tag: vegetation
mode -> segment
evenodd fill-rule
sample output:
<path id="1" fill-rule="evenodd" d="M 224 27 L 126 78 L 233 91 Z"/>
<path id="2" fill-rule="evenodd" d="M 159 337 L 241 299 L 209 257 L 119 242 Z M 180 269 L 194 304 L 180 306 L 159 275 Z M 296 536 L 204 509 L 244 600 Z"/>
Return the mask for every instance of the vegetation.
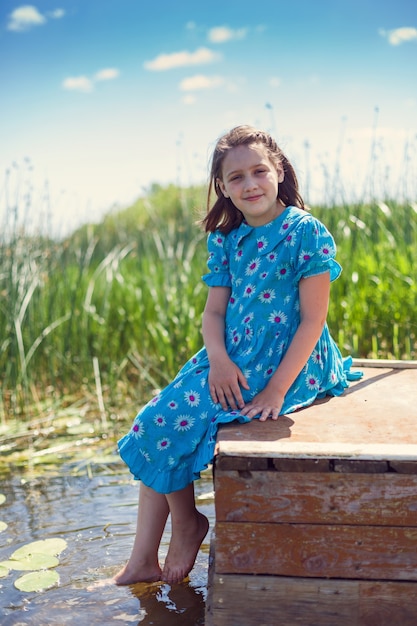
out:
<path id="1" fill-rule="evenodd" d="M 100 224 L 85 226 L 62 241 L 27 234 L 15 225 L 13 212 L 0 240 L 0 368 L 1 374 L 0 422 L 10 426 L 14 419 L 41 420 L 66 405 L 77 406 L 77 412 L 94 411 L 103 424 L 122 415 L 131 417 L 147 395 L 170 379 L 185 360 L 201 346 L 200 321 L 207 291 L 200 277 L 205 272 L 206 254 L 205 235 L 196 224 L 205 203 L 205 189 L 198 187 L 182 189 L 172 185 L 164 188 L 154 185 L 135 205 L 116 214 L 109 214 Z M 416 359 L 416 330 L 417 289 L 414 265 L 417 254 L 417 204 L 388 202 L 348 205 L 331 208 L 313 207 L 312 212 L 329 227 L 338 245 L 338 259 L 343 267 L 342 276 L 333 284 L 328 322 L 332 333 L 344 353 L 359 357 Z"/>
<path id="2" fill-rule="evenodd" d="M 48 538 L 50 539 L 35 541 L 24 545 L 12 553 L 9 560 L 0 562 L 0 578 L 5 577 L 9 574 L 10 570 L 27 571 L 28 573 L 22 575 L 14 581 L 14 586 L 21 591 L 30 592 L 40 592 L 59 584 L 59 574 L 53 568 L 60 564 L 57 557 L 67 546 L 67 542 L 61 538 Z"/>

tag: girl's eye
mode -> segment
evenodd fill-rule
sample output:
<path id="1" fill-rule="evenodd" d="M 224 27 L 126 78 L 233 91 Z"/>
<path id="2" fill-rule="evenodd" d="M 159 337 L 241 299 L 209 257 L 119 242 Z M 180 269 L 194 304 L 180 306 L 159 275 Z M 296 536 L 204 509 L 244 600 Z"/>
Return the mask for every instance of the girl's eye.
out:
<path id="1" fill-rule="evenodd" d="M 234 176 L 230 179 L 232 182 L 240 179 L 242 177 L 239 175 L 235 175 L 237 176 Z"/>

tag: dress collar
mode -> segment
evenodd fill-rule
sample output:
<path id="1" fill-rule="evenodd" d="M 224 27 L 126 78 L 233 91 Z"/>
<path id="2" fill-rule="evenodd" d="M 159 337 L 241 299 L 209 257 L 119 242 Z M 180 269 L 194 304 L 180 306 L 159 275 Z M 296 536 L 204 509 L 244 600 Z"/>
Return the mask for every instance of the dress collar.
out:
<path id="1" fill-rule="evenodd" d="M 255 227 L 251 226 L 244 220 L 238 228 L 231 233 L 234 248 L 241 247 L 243 240 L 248 237 L 252 240 L 256 240 L 259 254 L 265 254 L 276 246 L 281 241 L 289 237 L 290 232 L 301 217 L 307 214 L 304 210 L 291 206 L 287 206 L 276 218 L 264 225 Z"/>

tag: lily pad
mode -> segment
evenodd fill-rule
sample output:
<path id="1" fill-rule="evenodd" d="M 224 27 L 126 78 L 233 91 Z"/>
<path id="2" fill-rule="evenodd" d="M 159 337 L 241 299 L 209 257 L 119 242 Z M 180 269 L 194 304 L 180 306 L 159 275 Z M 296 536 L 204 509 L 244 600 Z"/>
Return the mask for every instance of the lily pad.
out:
<path id="1" fill-rule="evenodd" d="M 1 532 L 7 529 L 8 526 L 7 523 L 0 521 L 0 532 Z"/>
<path id="2" fill-rule="evenodd" d="M 6 566 L 1 563 L 0 566 L 0 578 L 6 577 L 9 573 L 10 569 Z"/>
<path id="3" fill-rule="evenodd" d="M 25 545 L 15 551 L 10 558 L 13 560 L 20 560 L 30 555 L 37 554 L 49 555 L 52 556 L 60 554 L 67 546 L 67 542 L 63 539 L 59 538 L 51 538 L 49 539 L 36 541 Z"/>
<path id="4" fill-rule="evenodd" d="M 6 497 L 5 495 L 0 493 L 0 505 L 4 503 L 6 501 Z"/>
<path id="5" fill-rule="evenodd" d="M 28 592 L 38 592 L 46 590 L 58 584 L 59 580 L 59 574 L 54 570 L 46 570 L 39 572 L 33 572 L 23 575 L 14 582 L 15 587 L 21 591 Z"/>
<path id="6" fill-rule="evenodd" d="M 26 555 L 19 558 L 12 558 L 6 561 L 2 561 L 0 565 L 14 570 L 21 571 L 41 570 L 55 567 L 59 564 L 59 560 L 54 556 L 46 554 L 36 553 Z"/>

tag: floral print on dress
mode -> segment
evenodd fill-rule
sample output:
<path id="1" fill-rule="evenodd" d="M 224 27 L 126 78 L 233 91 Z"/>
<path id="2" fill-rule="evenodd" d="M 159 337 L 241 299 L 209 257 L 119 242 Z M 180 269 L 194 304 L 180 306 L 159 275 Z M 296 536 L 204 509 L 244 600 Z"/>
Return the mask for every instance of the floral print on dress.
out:
<path id="1" fill-rule="evenodd" d="M 247 276 L 251 276 L 255 274 L 259 268 L 260 264 L 260 260 L 259 258 L 255 258 L 250 262 L 246 268 L 245 275 Z"/>
<path id="2" fill-rule="evenodd" d="M 269 289 L 263 291 L 259 294 L 258 299 L 262 302 L 266 304 L 270 304 L 275 298 L 275 290 L 273 289 Z"/>
<path id="3" fill-rule="evenodd" d="M 251 227 L 245 222 L 227 235 L 217 232 L 208 236 L 208 273 L 202 278 L 209 287 L 224 287 L 230 290 L 225 319 L 225 345 L 230 358 L 242 371 L 251 389 L 241 389 L 245 403 L 264 389 L 285 354 L 300 321 L 299 280 L 329 271 L 331 280 L 337 279 L 341 268 L 334 259 L 336 248 L 332 237 L 325 227 L 309 213 L 289 206 L 280 216 L 265 226 Z M 213 459 L 218 425 L 236 420 L 248 421 L 238 410 L 224 409 L 210 397 L 209 364 L 206 348 L 202 347 L 183 367 L 172 382 L 147 403 L 134 420 L 132 428 L 119 442 L 119 451 L 134 476 L 157 491 L 165 493 L 181 489 L 197 478 Z M 318 397 L 325 394 L 339 395 L 347 385 L 342 357 L 325 324 L 322 334 L 306 364 L 287 393 L 282 408 L 282 413 L 290 413 L 310 404 Z"/>
<path id="4" fill-rule="evenodd" d="M 287 315 L 283 312 L 274 310 L 269 317 L 268 320 L 273 323 L 280 324 L 286 324 L 287 320 Z"/>
<path id="5" fill-rule="evenodd" d="M 154 421 L 154 422 L 157 426 L 162 427 L 166 425 L 166 420 L 164 416 L 165 415 L 159 414 L 155 416 Z"/>
<path id="6" fill-rule="evenodd" d="M 186 431 L 190 430 L 193 426 L 195 420 L 192 416 L 188 415 L 180 415 L 176 418 L 175 422 L 174 429 L 178 431 Z"/>
<path id="7" fill-rule="evenodd" d="M 189 406 L 193 407 L 197 407 L 199 405 L 200 401 L 200 394 L 193 390 L 189 390 L 191 391 L 187 391 L 184 393 L 184 397 Z"/>

